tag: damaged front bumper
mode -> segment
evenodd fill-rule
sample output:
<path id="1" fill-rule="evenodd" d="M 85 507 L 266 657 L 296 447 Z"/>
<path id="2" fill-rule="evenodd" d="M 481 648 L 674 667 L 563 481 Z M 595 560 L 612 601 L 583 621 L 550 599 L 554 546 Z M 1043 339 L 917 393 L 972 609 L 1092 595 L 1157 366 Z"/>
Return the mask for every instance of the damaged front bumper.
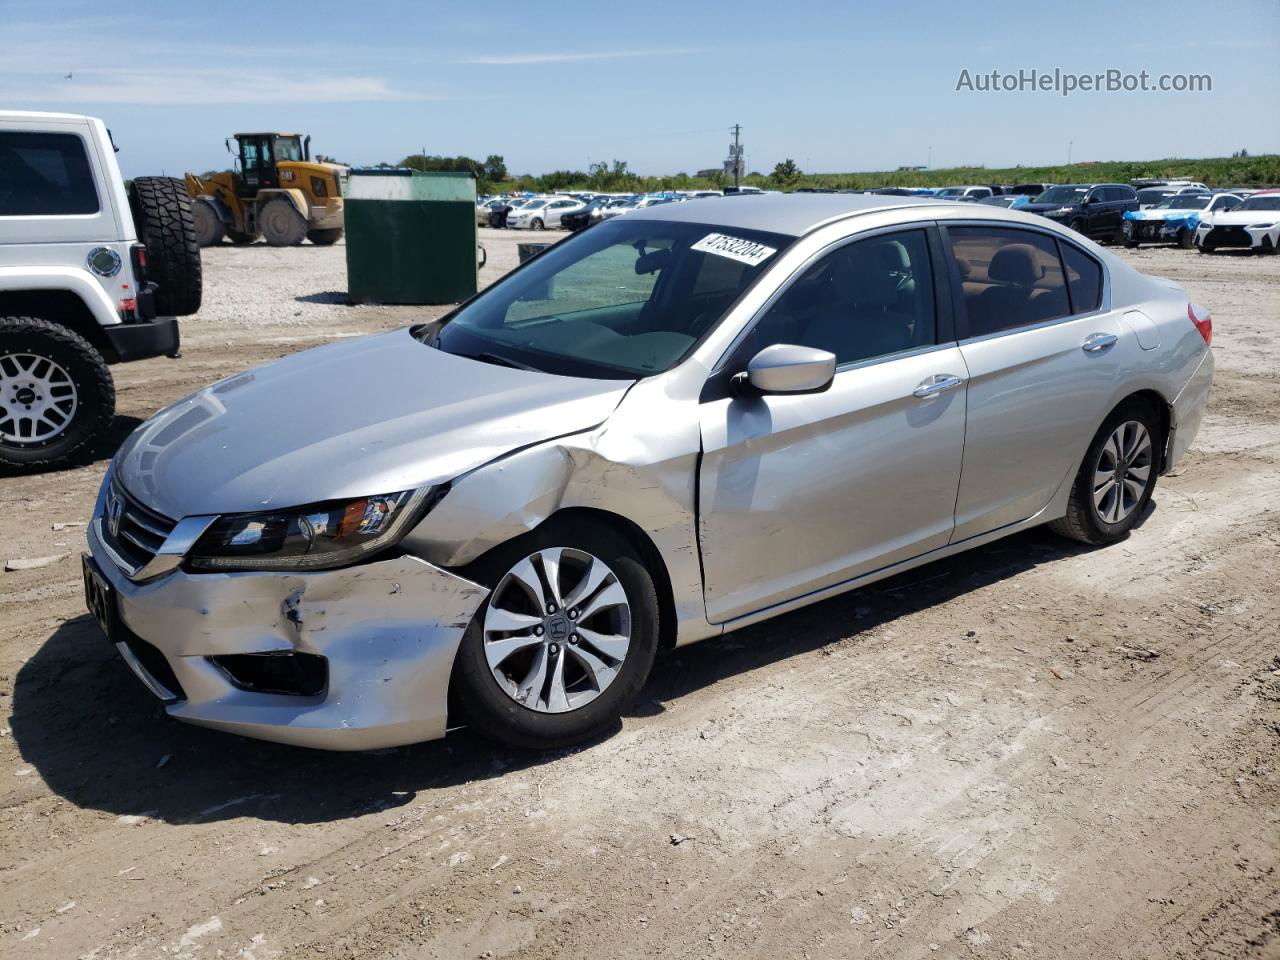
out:
<path id="1" fill-rule="evenodd" d="M 322 749 L 359 750 L 401 745 L 443 737 L 446 729 L 448 687 L 455 654 L 462 636 L 488 592 L 486 588 L 409 555 L 332 571 L 294 573 L 270 572 L 189 574 L 180 568 L 145 583 L 131 581 L 113 561 L 102 539 L 101 515 L 91 522 L 88 538 L 92 566 L 108 584 L 115 619 L 111 638 L 132 670 L 176 719 L 256 738 Z"/>

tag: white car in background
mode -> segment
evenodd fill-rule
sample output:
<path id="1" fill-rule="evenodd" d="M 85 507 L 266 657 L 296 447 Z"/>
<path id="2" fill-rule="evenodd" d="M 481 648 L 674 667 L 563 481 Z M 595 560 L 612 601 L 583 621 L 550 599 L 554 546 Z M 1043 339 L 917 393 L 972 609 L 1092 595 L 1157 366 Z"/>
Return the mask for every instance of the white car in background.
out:
<path id="1" fill-rule="evenodd" d="M 553 196 L 534 199 L 517 209 L 513 209 L 507 219 L 507 226 L 514 229 L 542 230 L 551 227 L 560 228 L 560 217 L 567 213 L 576 212 L 586 208 L 586 203 L 571 197 Z"/>
<path id="2" fill-rule="evenodd" d="M 607 205 L 599 210 L 599 219 L 611 219 L 637 209 L 638 203 L 634 198 L 621 198 L 607 204 Z"/>
<path id="3" fill-rule="evenodd" d="M 966 185 L 968 186 L 956 186 L 943 188 L 935 193 L 936 198 L 955 201 L 975 202 L 994 196 L 994 192 L 990 186 Z"/>
<path id="4" fill-rule="evenodd" d="M 1124 243 L 1127 248 L 1136 248 L 1143 242 L 1172 242 L 1189 249 L 1193 244 L 1197 228 L 1202 218 L 1213 213 L 1225 213 L 1240 205 L 1243 199 L 1240 195 L 1225 192 L 1216 194 L 1202 193 L 1175 194 L 1157 205 L 1134 211 L 1126 211 L 1123 216 Z"/>
<path id="5" fill-rule="evenodd" d="M 1231 211 L 1202 216 L 1196 232 L 1195 244 L 1201 253 L 1209 253 L 1222 248 L 1245 248 L 1255 251 L 1275 254 L 1280 247 L 1280 189 L 1254 193 Z"/>

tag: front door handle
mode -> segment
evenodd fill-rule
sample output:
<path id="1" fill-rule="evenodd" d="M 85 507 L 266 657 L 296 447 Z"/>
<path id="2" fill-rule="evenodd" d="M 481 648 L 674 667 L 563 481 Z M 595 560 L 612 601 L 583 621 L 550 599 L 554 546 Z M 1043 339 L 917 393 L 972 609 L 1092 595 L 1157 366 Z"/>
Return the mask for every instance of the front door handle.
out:
<path id="1" fill-rule="evenodd" d="M 939 374 L 928 378 L 919 385 L 913 392 L 913 396 L 920 399 L 931 399 L 960 386 L 965 382 L 963 378 L 949 374 Z"/>
<path id="2" fill-rule="evenodd" d="M 1116 335 L 1104 333 L 1095 333 L 1086 338 L 1082 344 L 1082 348 L 1085 352 L 1096 353 L 1100 352 L 1114 345 L 1118 339 Z"/>

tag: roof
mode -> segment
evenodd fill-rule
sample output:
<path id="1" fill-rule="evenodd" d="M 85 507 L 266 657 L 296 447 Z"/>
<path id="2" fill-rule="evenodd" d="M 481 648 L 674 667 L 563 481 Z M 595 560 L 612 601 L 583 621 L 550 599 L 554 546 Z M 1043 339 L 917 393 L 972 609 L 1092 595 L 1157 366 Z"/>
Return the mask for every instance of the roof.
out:
<path id="1" fill-rule="evenodd" d="M 279 137 L 299 137 L 303 135 L 295 132 L 267 131 L 261 131 L 257 132 L 244 132 L 232 134 L 232 137 L 238 139 L 249 137 L 274 136 Z"/>
<path id="2" fill-rule="evenodd" d="M 947 202 L 925 197 L 908 197 L 885 195 L 805 194 L 794 193 L 750 195 L 697 199 L 676 203 L 666 203 L 638 209 L 627 215 L 627 220 L 644 219 L 711 224 L 732 228 L 759 230 L 795 236 L 800 236 L 830 221 L 871 211 L 917 206 L 936 206 Z"/>

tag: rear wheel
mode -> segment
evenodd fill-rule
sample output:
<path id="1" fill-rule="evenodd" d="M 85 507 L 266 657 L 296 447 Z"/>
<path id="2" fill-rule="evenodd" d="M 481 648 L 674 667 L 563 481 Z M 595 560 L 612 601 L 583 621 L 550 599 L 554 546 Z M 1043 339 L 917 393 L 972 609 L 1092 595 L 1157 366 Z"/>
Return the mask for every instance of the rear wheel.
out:
<path id="1" fill-rule="evenodd" d="M 139 177 L 132 181 L 130 201 L 138 235 L 147 248 L 148 277 L 159 285 L 155 293 L 156 312 L 165 316 L 184 316 L 198 312 L 202 297 L 202 267 L 190 199 L 183 182 L 175 178 L 161 177 Z"/>
<path id="2" fill-rule="evenodd" d="M 343 235 L 343 228 L 335 228 L 333 229 L 312 229 L 307 232 L 307 239 L 311 241 L 314 245 L 334 245 Z"/>
<path id="3" fill-rule="evenodd" d="M 1157 417 L 1148 403 L 1134 399 L 1123 404 L 1109 416 L 1095 435 L 1072 487 L 1066 515 L 1050 523 L 1051 529 L 1065 537 L 1096 545 L 1113 543 L 1125 538 L 1140 519 L 1152 494 L 1159 469 L 1163 438 Z"/>
<path id="4" fill-rule="evenodd" d="M 611 530 L 584 523 L 553 523 L 498 550 L 482 563 L 484 579 L 495 587 L 466 632 L 458 652 L 454 675 L 455 693 L 473 724 L 485 734 L 513 745 L 534 749 L 550 749 L 578 743 L 615 726 L 646 680 L 657 650 L 659 615 L 653 576 L 628 542 Z"/>
<path id="5" fill-rule="evenodd" d="M 221 242 L 225 233 L 225 227 L 212 206 L 208 203 L 197 199 L 192 205 L 192 212 L 193 226 L 198 245 L 202 247 L 212 246 Z"/>
<path id="6" fill-rule="evenodd" d="M 295 246 L 301 244 L 307 233 L 306 221 L 289 200 L 271 200 L 263 206 L 258 218 L 258 224 L 264 238 L 273 246 Z"/>
<path id="7" fill-rule="evenodd" d="M 115 399 L 113 382 L 105 361 L 95 348 L 76 333 L 58 324 L 30 317 L 0 317 L 0 465 L 15 467 L 51 466 L 68 461 L 105 430 L 114 415 Z"/>

